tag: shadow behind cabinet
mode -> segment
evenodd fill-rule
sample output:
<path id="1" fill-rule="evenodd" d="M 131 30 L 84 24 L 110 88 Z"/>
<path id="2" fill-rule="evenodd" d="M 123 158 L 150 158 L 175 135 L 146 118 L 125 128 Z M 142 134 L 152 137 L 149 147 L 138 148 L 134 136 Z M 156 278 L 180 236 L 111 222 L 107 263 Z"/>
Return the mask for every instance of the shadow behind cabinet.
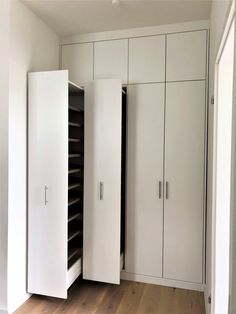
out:
<path id="1" fill-rule="evenodd" d="M 120 267 L 121 238 L 122 222 L 121 205 L 125 202 L 121 201 L 121 165 L 122 121 L 122 88 L 120 80 L 104 80 L 88 84 L 85 88 L 85 105 L 84 101 L 84 89 L 68 81 L 68 71 L 57 71 L 29 73 L 29 118 L 28 127 L 29 131 L 28 166 L 28 292 L 67 299 L 67 291 L 70 286 L 81 273 L 83 263 L 83 277 L 87 279 L 116 283 L 120 282 Z M 84 186 L 84 171 L 86 175 Z"/>

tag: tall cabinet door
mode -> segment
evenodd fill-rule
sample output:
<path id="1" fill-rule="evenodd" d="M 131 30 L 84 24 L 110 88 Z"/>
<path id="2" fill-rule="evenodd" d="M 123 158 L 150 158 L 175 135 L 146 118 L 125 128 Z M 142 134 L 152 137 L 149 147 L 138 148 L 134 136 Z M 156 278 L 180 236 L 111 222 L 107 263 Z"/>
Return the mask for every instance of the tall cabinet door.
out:
<path id="1" fill-rule="evenodd" d="M 84 196 L 84 227 L 83 260 L 83 278 L 98 281 L 119 284 L 120 280 L 120 233 L 121 199 L 121 139 L 122 89 L 121 80 L 115 79 L 108 80 L 100 80 L 86 85 L 85 92 L 85 143 Z"/>
<path id="2" fill-rule="evenodd" d="M 205 119 L 205 81 L 190 81 L 188 82 L 167 83 L 166 96 L 165 158 L 165 192 L 164 215 L 164 277 L 179 280 L 197 283 L 202 283 L 203 263 L 203 245 L 204 181 L 204 141 Z"/>
<path id="3" fill-rule="evenodd" d="M 67 231 L 68 163 L 68 71 L 53 71 L 51 72 L 38 72 L 29 74 L 29 147 L 28 154 L 29 160 L 28 169 L 29 173 L 28 178 L 28 271 L 28 292 L 38 294 L 63 298 L 67 298 Z"/>
<path id="4" fill-rule="evenodd" d="M 159 277 L 162 277 L 162 252 L 163 230 L 163 154 L 164 132 L 164 83 L 159 84 L 144 84 L 129 86 L 128 91 L 128 146 L 127 169 L 127 211 L 126 234 L 126 249 L 125 268 L 126 272 Z"/>

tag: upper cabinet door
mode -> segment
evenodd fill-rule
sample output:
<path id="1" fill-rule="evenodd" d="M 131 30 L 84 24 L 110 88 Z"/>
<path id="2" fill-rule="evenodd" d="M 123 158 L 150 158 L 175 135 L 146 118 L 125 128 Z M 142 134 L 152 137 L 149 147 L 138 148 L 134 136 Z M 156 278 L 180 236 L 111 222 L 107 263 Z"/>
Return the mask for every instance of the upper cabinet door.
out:
<path id="1" fill-rule="evenodd" d="M 85 92 L 85 149 L 84 190 L 84 229 L 83 252 L 83 278 L 97 281 L 120 284 L 120 251 L 121 193 L 121 103 L 122 92 L 121 85 L 121 80 L 113 79 L 111 80 L 105 80 L 95 81 L 86 85 Z"/>
<path id="2" fill-rule="evenodd" d="M 161 35 L 162 36 L 155 36 L 136 38 L 129 40 L 129 83 L 137 83 L 160 82 L 165 82 L 165 36 Z"/>
<path id="3" fill-rule="evenodd" d="M 123 40 L 113 40 L 109 41 L 97 42 L 94 45 L 94 79 L 103 79 L 116 78 L 121 79 L 123 84 L 127 84 L 127 78 L 128 56 L 128 38 Z"/>
<path id="4" fill-rule="evenodd" d="M 69 70 L 69 80 L 79 85 L 83 85 L 87 82 L 93 81 L 93 43 L 84 43 L 80 44 L 66 45 L 62 46 L 62 53 L 61 57 L 62 63 L 62 69 L 66 69 Z"/>
<path id="5" fill-rule="evenodd" d="M 205 79 L 206 75 L 206 59 L 207 51 L 206 47 L 207 37 L 207 33 L 204 29 L 203 31 L 197 31 L 181 33 L 167 35 L 167 64 L 166 62 L 167 69 L 166 80 L 171 81 L 192 80 Z"/>
<path id="6" fill-rule="evenodd" d="M 167 83 L 166 92 L 165 157 L 165 179 L 168 186 L 165 194 L 164 215 L 164 277 L 166 278 L 198 283 L 202 283 L 203 263 L 203 237 L 204 189 L 204 141 L 205 119 L 205 81 L 178 82 Z"/>
<path id="7" fill-rule="evenodd" d="M 68 186 L 68 71 L 52 71 L 50 72 L 38 72 L 29 74 L 29 143 L 28 156 L 29 160 L 28 189 L 28 281 L 28 292 L 38 294 L 62 298 L 67 298 L 67 226 Z"/>

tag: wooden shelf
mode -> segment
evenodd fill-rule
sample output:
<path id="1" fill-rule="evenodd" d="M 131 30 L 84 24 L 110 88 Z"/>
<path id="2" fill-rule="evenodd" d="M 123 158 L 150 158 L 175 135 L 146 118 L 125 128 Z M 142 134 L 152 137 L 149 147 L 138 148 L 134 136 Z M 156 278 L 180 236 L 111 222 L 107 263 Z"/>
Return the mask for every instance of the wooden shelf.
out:
<path id="1" fill-rule="evenodd" d="M 68 222 L 70 222 L 76 219 L 81 220 L 82 218 L 82 214 L 80 213 L 72 213 L 74 214 L 69 214 L 68 217 Z"/>
<path id="2" fill-rule="evenodd" d="M 70 105 L 69 108 L 69 110 L 74 111 L 79 113 L 83 113 L 84 111 L 83 110 Z"/>
<path id="3" fill-rule="evenodd" d="M 81 172 L 81 169 L 79 168 L 75 168 L 77 169 L 70 169 L 68 173 L 71 174 L 73 174 Z"/>
<path id="4" fill-rule="evenodd" d="M 82 154 L 78 153 L 71 153 L 73 154 L 69 154 L 69 158 L 78 158 L 82 157 Z"/>
<path id="5" fill-rule="evenodd" d="M 81 257 L 82 255 L 82 248 L 72 248 L 74 249 L 69 249 L 68 252 L 68 261 L 75 256 L 78 255 L 78 257 Z"/>
<path id="6" fill-rule="evenodd" d="M 69 138 L 69 142 L 78 142 L 78 143 L 83 141 L 81 139 L 73 138 Z"/>
<path id="7" fill-rule="evenodd" d="M 80 128 L 84 125 L 78 123 L 70 122 L 69 121 L 69 126 L 74 127 Z"/>
<path id="8" fill-rule="evenodd" d="M 79 183 L 71 183 L 70 185 L 69 183 L 68 190 L 70 190 L 75 189 L 80 187 L 82 185 Z"/>
<path id="9" fill-rule="evenodd" d="M 83 95 L 84 93 L 84 88 L 81 86 L 79 86 L 74 83 L 70 81 L 68 83 L 69 87 L 69 91 L 70 95 Z"/>
<path id="10" fill-rule="evenodd" d="M 70 206 L 77 203 L 81 201 L 81 198 L 71 198 L 70 200 L 69 198 L 68 205 L 69 206 Z"/>
<path id="11" fill-rule="evenodd" d="M 68 237 L 68 242 L 75 238 L 76 236 L 81 235 L 82 235 L 82 231 L 78 230 L 71 230 L 70 232 L 69 230 Z"/>

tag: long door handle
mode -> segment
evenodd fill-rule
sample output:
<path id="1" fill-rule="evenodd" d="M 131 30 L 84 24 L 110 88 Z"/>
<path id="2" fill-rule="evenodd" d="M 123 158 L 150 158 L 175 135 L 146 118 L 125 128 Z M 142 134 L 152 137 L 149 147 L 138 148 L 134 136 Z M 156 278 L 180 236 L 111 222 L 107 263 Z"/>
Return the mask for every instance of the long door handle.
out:
<path id="1" fill-rule="evenodd" d="M 163 198 L 162 197 L 162 181 L 159 181 L 158 185 L 159 187 L 159 199 Z"/>
<path id="2" fill-rule="evenodd" d="M 45 194 L 44 192 L 45 196 L 45 206 L 46 206 L 48 202 L 47 197 L 47 192 L 48 188 L 45 184 L 45 191 L 44 189 Z"/>
<path id="3" fill-rule="evenodd" d="M 170 198 L 169 197 L 169 183 L 170 182 L 166 181 L 165 195 L 166 199 Z"/>
<path id="4" fill-rule="evenodd" d="M 100 200 L 103 200 L 104 194 L 104 183 L 102 182 L 100 182 L 100 190 L 99 194 L 100 196 Z"/>

